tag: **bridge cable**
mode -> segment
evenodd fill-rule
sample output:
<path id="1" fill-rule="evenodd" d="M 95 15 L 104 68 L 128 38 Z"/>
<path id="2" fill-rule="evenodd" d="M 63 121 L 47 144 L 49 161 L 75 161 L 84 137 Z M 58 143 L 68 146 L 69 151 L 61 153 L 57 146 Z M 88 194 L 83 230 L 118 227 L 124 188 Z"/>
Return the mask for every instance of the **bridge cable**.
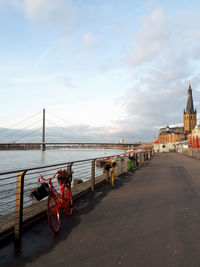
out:
<path id="1" fill-rule="evenodd" d="M 58 115 L 51 113 L 53 112 L 48 112 L 48 114 L 49 114 L 60 119 L 61 120 L 69 124 L 70 124 L 76 128 L 80 129 L 81 130 L 82 130 L 81 127 L 74 124 L 64 119 Z"/>
<path id="2" fill-rule="evenodd" d="M 53 127 L 49 128 L 51 127 L 47 127 L 46 130 L 46 138 L 48 138 L 47 133 L 50 133 L 48 132 L 52 133 L 56 134 L 56 135 L 66 139 L 67 138 L 69 138 L 69 136 L 67 135 L 60 134 L 59 131 L 55 131 L 50 128 L 54 128 Z M 52 138 L 54 137 L 49 137 Z"/>
<path id="3" fill-rule="evenodd" d="M 71 132 L 73 132 L 77 134 L 76 130 L 75 132 L 73 128 L 69 128 L 69 126 L 64 127 L 59 125 L 60 124 L 58 124 L 54 122 L 52 123 L 53 122 L 49 120 L 46 120 L 46 121 L 51 123 L 52 124 L 56 126 L 65 130 L 66 131 L 67 130 Z M 79 135 L 81 134 L 79 133 L 78 133 Z M 49 127 L 50 129 L 50 126 Z"/>
<path id="4" fill-rule="evenodd" d="M 33 115 L 32 115 L 29 117 L 20 121 L 19 121 L 16 123 L 8 127 L 1 129 L 0 132 L 4 131 L 13 127 L 25 121 L 30 119 L 31 118 L 32 118 L 41 113 L 41 111 L 37 113 L 36 113 Z"/>
<path id="5" fill-rule="evenodd" d="M 24 130 L 28 130 L 28 128 L 26 127 L 32 126 L 36 124 L 41 121 L 43 120 L 41 119 L 37 121 L 33 123 L 32 123 L 21 129 L 17 130 L 14 132 L 6 136 L 6 138 L 11 136 L 14 135 L 15 135 L 20 132 Z"/>
<path id="6" fill-rule="evenodd" d="M 41 126 L 40 128 L 38 128 L 34 131 L 23 136 L 13 141 L 14 142 L 15 142 L 21 139 L 34 133 L 40 130 L 42 130 Z"/>
<path id="7" fill-rule="evenodd" d="M 53 113 L 48 111 L 48 115 L 49 114 L 60 119 L 61 120 L 67 122 L 69 124 L 70 124 L 76 128 L 77 128 L 82 132 L 77 131 L 72 129 L 72 131 L 73 131 L 77 134 L 81 135 L 82 137 L 83 133 L 82 131 L 84 130 L 84 131 L 86 130 L 82 128 L 84 127 L 82 127 L 75 125 L 72 123 L 66 120 L 55 114 L 53 114 Z M 91 137 L 92 137 L 96 140 L 97 140 L 96 135 L 91 135 Z"/>
<path id="8" fill-rule="evenodd" d="M 58 132 L 52 131 L 54 130 L 49 130 L 49 128 L 47 128 L 48 130 L 49 131 L 57 135 L 58 136 L 59 136 L 66 139 L 67 138 L 69 138 L 69 136 L 65 136 L 59 133 L 58 135 Z M 47 135 L 46 138 L 48 138 Z M 47 134 L 47 129 L 46 132 Z M 52 136 L 51 138 L 53 138 Z"/>

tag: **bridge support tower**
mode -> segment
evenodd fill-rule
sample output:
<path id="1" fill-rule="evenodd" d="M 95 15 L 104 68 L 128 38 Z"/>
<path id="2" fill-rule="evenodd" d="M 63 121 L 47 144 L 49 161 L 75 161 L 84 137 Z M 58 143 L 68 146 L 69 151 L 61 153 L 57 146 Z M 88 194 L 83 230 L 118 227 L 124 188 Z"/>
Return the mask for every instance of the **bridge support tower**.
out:
<path id="1" fill-rule="evenodd" d="M 45 137 L 45 109 L 43 109 L 43 125 L 42 138 L 41 151 L 45 151 L 46 150 Z"/>

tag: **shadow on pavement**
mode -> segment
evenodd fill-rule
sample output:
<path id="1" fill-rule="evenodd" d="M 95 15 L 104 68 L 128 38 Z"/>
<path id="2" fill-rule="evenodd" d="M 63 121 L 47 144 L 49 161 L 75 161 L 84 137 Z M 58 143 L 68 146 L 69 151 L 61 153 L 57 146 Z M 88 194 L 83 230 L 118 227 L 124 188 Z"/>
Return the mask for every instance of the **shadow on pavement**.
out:
<path id="1" fill-rule="evenodd" d="M 69 235 L 81 222 L 81 216 L 89 213 L 100 203 L 102 199 L 106 197 L 108 193 L 114 190 L 117 190 L 125 184 L 131 180 L 132 172 L 128 172 L 115 179 L 115 186 L 113 190 L 109 183 L 105 183 L 99 187 L 95 189 L 94 193 L 91 192 L 80 198 L 76 200 L 74 204 L 74 208 L 72 216 L 68 217 L 63 214 L 61 216 L 61 225 L 60 230 L 58 234 L 53 234 L 51 231 L 46 217 L 35 223 L 29 228 L 25 229 L 23 233 L 21 242 L 8 241 L 0 250 L 0 266 L 23 266 L 29 262 L 32 262 L 40 256 L 49 252 L 59 243 L 67 239 Z"/>

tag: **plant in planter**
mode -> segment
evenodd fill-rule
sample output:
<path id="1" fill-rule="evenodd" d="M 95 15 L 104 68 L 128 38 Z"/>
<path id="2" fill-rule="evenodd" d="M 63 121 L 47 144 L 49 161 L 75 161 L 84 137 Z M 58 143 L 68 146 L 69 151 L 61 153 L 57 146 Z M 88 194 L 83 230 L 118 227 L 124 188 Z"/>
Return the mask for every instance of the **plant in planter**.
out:
<path id="1" fill-rule="evenodd" d="M 65 169 L 60 171 L 59 172 L 57 178 L 58 182 L 62 184 L 64 184 L 71 185 L 72 177 L 72 171 L 69 171 Z"/>

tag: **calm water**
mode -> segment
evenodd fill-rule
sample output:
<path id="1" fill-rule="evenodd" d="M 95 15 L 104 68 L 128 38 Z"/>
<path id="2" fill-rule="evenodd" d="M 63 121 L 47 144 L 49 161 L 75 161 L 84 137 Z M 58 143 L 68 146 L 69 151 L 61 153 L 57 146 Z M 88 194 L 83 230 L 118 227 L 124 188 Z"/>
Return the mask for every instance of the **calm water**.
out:
<path id="1" fill-rule="evenodd" d="M 101 149 L 50 149 L 45 151 L 35 150 L 29 150 L 7 151 L 0 151 L 0 171 L 6 170 L 26 168 L 38 166 L 49 165 L 53 164 L 86 159 L 98 157 L 119 154 L 123 152 L 121 150 Z"/>
<path id="2" fill-rule="evenodd" d="M 8 151 L 0 151 L 0 171 L 15 169 L 19 169 L 39 166 L 50 165 L 67 162 L 93 158 L 112 155 L 117 155 L 123 152 L 120 150 L 114 150 L 92 149 L 54 149 L 50 150 L 47 150 L 43 152 L 39 150 L 30 150 Z M 9 214 L 15 210 L 16 190 L 16 182 L 17 172 L 16 174 L 0 176 L 0 215 Z M 31 189 L 38 186 L 38 179 L 40 175 L 43 171 L 41 170 L 39 174 L 36 170 L 36 173 L 32 172 L 32 174 L 26 174 L 24 184 L 24 206 L 32 205 L 32 200 L 30 198 L 30 193 Z M 91 175 L 91 162 L 86 162 L 84 163 L 80 163 L 73 165 L 73 179 L 77 178 L 80 179 L 80 178 L 84 181 L 90 179 Z M 95 173 L 97 176 L 102 175 L 103 171 L 102 168 L 97 167 Z M 51 175 L 50 173 L 43 173 L 46 178 L 55 174 L 56 170 L 50 171 Z M 58 184 L 56 178 L 53 185 L 58 189 Z"/>

